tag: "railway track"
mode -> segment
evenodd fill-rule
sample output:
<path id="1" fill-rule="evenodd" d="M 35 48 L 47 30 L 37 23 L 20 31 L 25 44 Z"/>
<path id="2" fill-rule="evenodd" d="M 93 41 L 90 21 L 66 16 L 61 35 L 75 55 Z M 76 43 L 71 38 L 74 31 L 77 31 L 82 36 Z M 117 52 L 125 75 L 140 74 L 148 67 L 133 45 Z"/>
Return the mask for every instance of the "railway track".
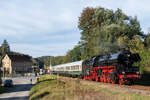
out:
<path id="1" fill-rule="evenodd" d="M 106 88 L 113 91 L 115 90 L 116 91 L 129 93 L 133 93 L 143 95 L 150 96 L 150 86 L 146 86 L 138 85 L 134 84 L 136 85 L 129 85 L 131 86 L 127 85 L 123 85 L 115 84 L 106 83 L 91 81 L 83 80 L 79 80 L 84 84 L 87 84 L 94 85 Z"/>
<path id="2" fill-rule="evenodd" d="M 129 86 L 127 85 L 122 85 L 123 87 L 130 88 L 138 89 L 142 90 L 146 90 L 150 91 L 150 86 L 146 86 L 136 85 L 137 84 Z"/>
<path id="3" fill-rule="evenodd" d="M 93 81 L 87 80 L 79 79 L 82 84 L 89 85 L 98 86 L 99 87 L 106 88 L 113 91 L 115 90 L 116 91 L 129 93 L 133 93 L 143 95 L 150 96 L 150 83 L 144 83 L 136 82 L 135 85 L 121 85 L 117 84 L 105 83 Z M 78 78 L 63 77 L 70 80 L 77 80 Z"/>

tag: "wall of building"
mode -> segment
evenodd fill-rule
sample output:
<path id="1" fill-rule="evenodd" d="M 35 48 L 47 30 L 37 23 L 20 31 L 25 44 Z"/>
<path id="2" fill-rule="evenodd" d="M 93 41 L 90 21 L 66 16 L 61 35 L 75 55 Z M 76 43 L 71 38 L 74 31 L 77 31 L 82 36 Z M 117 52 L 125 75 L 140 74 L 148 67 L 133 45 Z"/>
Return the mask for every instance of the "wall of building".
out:
<path id="1" fill-rule="evenodd" d="M 7 54 L 2 60 L 2 67 L 6 69 L 7 72 L 8 70 L 9 74 L 10 74 L 14 72 L 19 73 L 27 73 L 32 72 L 32 62 L 28 61 L 16 61 L 18 60 L 14 61 L 11 61 L 11 60 Z"/>
<path id="2" fill-rule="evenodd" d="M 6 71 L 9 72 L 10 75 L 12 73 L 11 62 L 10 58 L 6 55 L 3 59 L 2 62 L 2 67 L 5 68 Z"/>
<path id="3" fill-rule="evenodd" d="M 27 62 L 23 61 L 25 62 L 12 62 L 12 66 L 13 70 L 17 73 L 22 73 L 20 72 L 25 73 L 30 72 L 30 70 L 32 67 L 32 63 L 31 62 Z"/>

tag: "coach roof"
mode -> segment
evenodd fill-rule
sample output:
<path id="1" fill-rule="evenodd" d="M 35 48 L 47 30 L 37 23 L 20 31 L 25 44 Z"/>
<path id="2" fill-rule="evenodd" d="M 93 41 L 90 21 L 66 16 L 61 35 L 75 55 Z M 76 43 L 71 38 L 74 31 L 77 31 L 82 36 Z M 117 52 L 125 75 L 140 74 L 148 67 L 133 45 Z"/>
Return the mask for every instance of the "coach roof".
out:
<path id="1" fill-rule="evenodd" d="M 52 67 L 56 68 L 57 66 L 57 68 L 62 67 L 72 66 L 77 65 L 82 65 L 83 60 L 79 61 L 69 63 L 63 64 L 62 64 L 54 66 Z"/>

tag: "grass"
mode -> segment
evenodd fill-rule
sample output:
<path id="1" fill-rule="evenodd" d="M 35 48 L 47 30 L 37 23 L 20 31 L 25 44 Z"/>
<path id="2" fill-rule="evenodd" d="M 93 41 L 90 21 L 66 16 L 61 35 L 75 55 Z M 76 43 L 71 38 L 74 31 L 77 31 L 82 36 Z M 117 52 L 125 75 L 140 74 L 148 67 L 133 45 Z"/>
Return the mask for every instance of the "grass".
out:
<path id="1" fill-rule="evenodd" d="M 6 92 L 8 88 L 3 86 L 0 86 L 0 94 Z"/>
<path id="2" fill-rule="evenodd" d="M 117 98 L 115 99 L 118 100 L 150 100 L 150 97 L 148 96 L 144 96 L 139 94 L 131 93 L 129 93 L 131 94 L 122 92 L 115 90 L 110 90 L 106 88 L 103 88 L 95 86 L 88 86 L 88 88 L 96 89 L 98 91 L 103 91 L 108 95 L 111 97 Z"/>
<path id="3" fill-rule="evenodd" d="M 71 80 L 66 78 L 61 77 L 60 79 L 58 76 L 50 75 L 45 75 L 41 77 L 35 86 L 31 89 L 30 93 L 30 97 L 29 100 L 150 100 L 150 97 L 148 96 L 144 96 L 136 94 L 122 93 L 124 92 L 115 91 L 115 90 L 113 91 L 106 88 L 98 87 L 100 86 L 87 85 L 83 85 L 80 81 L 79 79 L 75 80 Z"/>

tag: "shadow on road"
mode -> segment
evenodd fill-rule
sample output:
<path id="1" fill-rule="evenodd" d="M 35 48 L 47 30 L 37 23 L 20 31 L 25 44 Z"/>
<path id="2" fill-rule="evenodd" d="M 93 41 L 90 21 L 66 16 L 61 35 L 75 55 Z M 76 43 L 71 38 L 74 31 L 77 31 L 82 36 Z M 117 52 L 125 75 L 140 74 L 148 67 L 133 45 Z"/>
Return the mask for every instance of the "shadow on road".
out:
<path id="1" fill-rule="evenodd" d="M 0 100 L 28 100 L 28 95 L 26 91 L 30 91 L 30 89 L 31 89 L 33 85 L 29 84 L 17 84 L 12 87 L 8 88 L 8 90 L 4 93 L 1 94 L 0 97 L 1 95 Z"/>
<path id="2" fill-rule="evenodd" d="M 14 97 L 4 98 L 0 98 L 0 100 L 28 100 L 28 96 L 23 96 L 25 97 Z"/>
<path id="3" fill-rule="evenodd" d="M 12 86 L 14 87 L 9 88 L 7 92 L 4 93 L 18 92 L 25 91 L 30 91 L 30 90 L 33 85 L 29 84 L 18 84 L 16 85 Z"/>

